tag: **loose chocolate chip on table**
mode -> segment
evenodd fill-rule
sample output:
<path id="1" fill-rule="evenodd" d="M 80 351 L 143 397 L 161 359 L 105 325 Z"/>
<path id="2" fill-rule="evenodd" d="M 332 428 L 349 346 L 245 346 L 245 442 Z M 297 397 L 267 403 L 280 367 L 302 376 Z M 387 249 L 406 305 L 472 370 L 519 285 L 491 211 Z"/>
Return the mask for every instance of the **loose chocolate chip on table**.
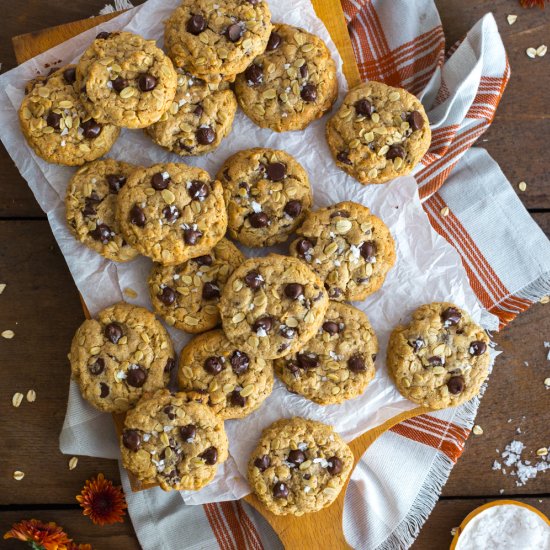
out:
<path id="1" fill-rule="evenodd" d="M 299 367 L 303 369 L 307 369 L 316 368 L 319 363 L 319 359 L 317 355 L 313 353 L 300 353 L 297 355 L 297 359 Z"/>
<path id="2" fill-rule="evenodd" d="M 172 420 L 176 417 L 174 416 L 176 416 L 173 411 L 174 410 L 172 406 L 170 405 L 168 405 L 163 408 L 163 411 L 171 421 Z"/>
<path id="3" fill-rule="evenodd" d="M 340 162 L 347 165 L 351 165 L 352 164 L 351 160 L 350 160 L 347 152 L 342 152 L 344 151 L 337 153 L 336 159 Z"/>
<path id="4" fill-rule="evenodd" d="M 105 224 L 97 224 L 95 229 L 90 232 L 91 237 L 95 240 L 99 241 L 103 244 L 108 244 L 112 238 L 112 232 L 109 226 Z"/>
<path id="5" fill-rule="evenodd" d="M 140 448 L 141 444 L 141 437 L 138 431 L 130 429 L 124 430 L 122 438 L 123 445 L 128 449 L 135 452 Z"/>
<path id="6" fill-rule="evenodd" d="M 405 149 L 400 145 L 391 145 L 387 153 L 386 152 L 386 157 L 388 160 L 392 160 L 399 157 L 399 158 L 404 159 L 406 154 Z"/>
<path id="7" fill-rule="evenodd" d="M 300 450 L 291 450 L 289 453 L 287 461 L 297 466 L 305 462 L 306 458 L 305 453 Z"/>
<path id="8" fill-rule="evenodd" d="M 343 465 L 342 461 L 338 458 L 338 457 L 334 456 L 327 460 L 328 463 L 327 470 L 331 475 L 336 475 L 340 473 L 342 471 Z"/>
<path id="9" fill-rule="evenodd" d="M 178 219 L 180 216 L 180 212 L 178 208 L 174 205 L 170 205 L 163 208 L 162 213 L 166 220 L 171 223 Z"/>
<path id="10" fill-rule="evenodd" d="M 271 464 L 271 460 L 269 456 L 270 455 L 262 455 L 262 456 L 255 459 L 254 464 L 261 472 L 264 472 Z"/>
<path id="11" fill-rule="evenodd" d="M 461 313 L 458 309 L 453 307 L 449 307 L 442 312 L 441 316 L 442 322 L 443 320 L 444 327 L 454 326 L 458 324 L 461 318 Z"/>
<path id="12" fill-rule="evenodd" d="M 206 29 L 207 23 L 204 17 L 200 14 L 196 14 L 191 17 L 187 22 L 186 27 L 186 31 L 194 35 L 198 35 Z"/>
<path id="13" fill-rule="evenodd" d="M 274 485 L 273 490 L 273 496 L 276 498 L 286 499 L 288 496 L 289 492 L 287 487 L 284 483 L 280 482 L 279 482 Z"/>
<path id="14" fill-rule="evenodd" d="M 104 332 L 104 336 L 110 341 L 114 344 L 117 344 L 120 339 L 123 335 L 123 331 L 121 326 L 116 323 L 110 323 L 105 326 Z"/>
<path id="15" fill-rule="evenodd" d="M 210 447 L 198 456 L 204 459 L 206 464 L 208 465 L 212 465 L 216 464 L 218 457 L 218 453 L 216 448 L 214 447 Z"/>
<path id="16" fill-rule="evenodd" d="M 159 191 L 162 190 L 167 189 L 171 181 L 170 176 L 165 177 L 161 171 L 152 175 L 151 180 L 151 185 L 154 189 Z"/>
<path id="17" fill-rule="evenodd" d="M 303 78 L 307 78 L 309 74 L 308 68 L 306 63 L 305 63 L 299 68 L 300 76 Z"/>
<path id="18" fill-rule="evenodd" d="M 138 366 L 137 368 L 132 368 L 128 370 L 127 375 L 126 381 L 128 385 L 138 388 L 142 387 L 145 383 L 147 379 L 148 375 L 147 371 L 143 368 Z"/>
<path id="19" fill-rule="evenodd" d="M 366 241 L 361 244 L 360 249 L 360 253 L 363 258 L 369 262 L 373 262 L 375 260 L 376 250 L 376 243 L 373 241 Z"/>
<path id="20" fill-rule="evenodd" d="M 284 292 L 286 297 L 292 300 L 295 300 L 302 296 L 304 292 L 304 286 L 298 283 L 290 283 L 285 286 Z"/>
<path id="21" fill-rule="evenodd" d="M 273 319 L 269 316 L 265 316 L 256 320 L 253 325 L 252 330 L 255 332 L 262 330 L 267 333 L 271 330 L 273 323 Z"/>
<path id="22" fill-rule="evenodd" d="M 196 132 L 196 138 L 198 143 L 202 145 L 208 145 L 214 142 L 215 138 L 216 138 L 216 134 L 212 128 L 207 126 L 199 128 Z"/>
<path id="23" fill-rule="evenodd" d="M 252 289 L 255 290 L 259 289 L 265 283 L 262 277 L 258 271 L 253 270 L 247 273 L 244 278 L 244 281 L 247 286 Z"/>
<path id="24" fill-rule="evenodd" d="M 145 73 L 141 73 L 138 78 L 138 84 L 139 88 L 142 92 L 146 92 L 151 91 L 157 86 L 157 78 L 151 74 Z"/>
<path id="25" fill-rule="evenodd" d="M 216 356 L 211 356 L 204 361 L 203 368 L 208 374 L 215 375 L 219 374 L 224 368 L 224 365 L 220 357 Z"/>
<path id="26" fill-rule="evenodd" d="M 278 48 L 281 44 L 282 40 L 281 36 L 277 33 L 276 32 L 272 32 L 268 41 L 267 48 L 266 46 L 266 51 L 272 51 Z"/>
<path id="27" fill-rule="evenodd" d="M 267 165 L 266 169 L 266 173 L 268 178 L 273 181 L 280 181 L 285 177 L 286 173 L 286 167 L 284 163 L 278 162 L 274 162 Z"/>
<path id="28" fill-rule="evenodd" d="M 353 372 L 356 373 L 362 372 L 362 371 L 366 370 L 364 358 L 359 355 L 355 355 L 350 358 L 349 358 L 347 363 L 348 365 L 348 369 Z"/>
<path id="29" fill-rule="evenodd" d="M 420 113 L 419 111 L 413 111 L 408 115 L 407 120 L 412 130 L 415 131 L 422 129 L 424 125 L 424 119 Z"/>
<path id="30" fill-rule="evenodd" d="M 206 282 L 203 287 L 202 292 L 202 299 L 207 300 L 218 299 L 220 296 L 220 290 L 218 286 L 214 283 L 210 282 Z"/>
<path id="31" fill-rule="evenodd" d="M 192 260 L 200 266 L 211 266 L 213 262 L 212 256 L 208 255 L 204 255 L 197 257 Z"/>
<path id="32" fill-rule="evenodd" d="M 299 255 L 302 256 L 306 255 L 309 251 L 313 249 L 313 243 L 307 239 L 301 239 L 297 242 L 296 246 L 296 250 Z"/>
<path id="33" fill-rule="evenodd" d="M 94 119 L 90 119 L 80 124 L 83 130 L 83 134 L 85 138 L 89 139 L 93 139 L 98 137 L 102 131 L 102 127 Z"/>
<path id="34" fill-rule="evenodd" d="M 135 225 L 139 227 L 144 227 L 146 222 L 146 218 L 144 213 L 142 209 L 138 205 L 134 205 L 130 211 L 130 222 Z"/>
<path id="35" fill-rule="evenodd" d="M 196 426 L 193 424 L 189 424 L 179 428 L 181 438 L 186 442 L 188 442 L 188 440 L 192 440 L 195 438 L 196 434 Z"/>
<path id="36" fill-rule="evenodd" d="M 201 201 L 205 199 L 209 195 L 210 191 L 208 186 L 206 183 L 196 180 L 192 181 L 188 189 L 188 193 L 192 200 L 197 200 Z"/>
<path id="37" fill-rule="evenodd" d="M 70 67 L 66 69 L 65 69 L 63 73 L 64 80 L 69 84 L 72 85 L 76 80 L 76 71 L 75 67 Z"/>
<path id="38" fill-rule="evenodd" d="M 117 194 L 120 190 L 126 183 L 126 177 L 122 175 L 118 174 L 109 174 L 105 176 L 108 183 L 110 193 Z"/>
<path id="39" fill-rule="evenodd" d="M 306 84 L 302 89 L 300 95 L 302 99 L 306 102 L 314 102 L 317 98 L 317 89 L 315 85 L 311 84 Z"/>
<path id="40" fill-rule="evenodd" d="M 237 375 L 242 374 L 248 370 L 249 366 L 249 358 L 247 354 L 236 349 L 231 356 L 230 361 L 232 368 L 233 372 Z"/>
<path id="41" fill-rule="evenodd" d="M 108 385 L 102 382 L 101 384 L 100 382 L 100 397 L 102 398 L 106 398 L 109 394 L 110 393 L 110 389 Z"/>
<path id="42" fill-rule="evenodd" d="M 240 23 L 233 23 L 227 27 L 224 34 L 228 40 L 232 42 L 236 42 L 243 36 L 244 32 L 244 26 Z"/>
<path id="43" fill-rule="evenodd" d="M 419 337 L 414 340 L 407 343 L 413 348 L 413 350 L 415 353 L 419 351 L 425 344 L 424 340 Z"/>
<path id="44" fill-rule="evenodd" d="M 284 212 L 291 218 L 295 218 L 299 216 L 302 210 L 302 205 L 300 201 L 298 200 L 292 200 L 288 202 L 287 202 L 284 208 Z"/>
<path id="45" fill-rule="evenodd" d="M 322 328 L 324 331 L 331 335 L 333 335 L 339 332 L 339 324 L 333 321 L 327 321 L 323 323 Z"/>
<path id="46" fill-rule="evenodd" d="M 231 405 L 235 406 L 236 407 L 244 407 L 246 404 L 246 398 L 242 396 L 239 390 L 233 390 L 230 395 L 230 399 Z"/>
<path id="47" fill-rule="evenodd" d="M 256 228 L 262 228 L 267 226 L 269 222 L 268 215 L 263 212 L 253 212 L 248 217 L 251 227 Z"/>
<path id="48" fill-rule="evenodd" d="M 98 358 L 94 363 L 88 366 L 89 373 L 95 376 L 101 374 L 104 370 L 105 364 L 103 359 L 102 358 Z"/>
<path id="49" fill-rule="evenodd" d="M 476 356 L 482 355 L 486 351 L 487 347 L 486 343 L 482 341 L 474 341 L 470 343 L 469 351 L 471 355 Z"/>
<path id="50" fill-rule="evenodd" d="M 260 84 L 263 80 L 263 71 L 262 67 L 256 64 L 251 64 L 245 71 L 245 77 L 247 82 L 249 86 L 255 86 Z"/>
<path id="51" fill-rule="evenodd" d="M 447 386 L 450 393 L 454 395 L 460 394 L 464 389 L 464 384 L 465 384 L 463 376 L 455 376 L 451 377 L 447 383 Z"/>
<path id="52" fill-rule="evenodd" d="M 184 240 L 186 244 L 191 245 L 195 245 L 197 242 L 202 237 L 202 233 L 201 231 L 189 228 L 184 230 Z"/>
<path id="53" fill-rule="evenodd" d="M 176 291 L 171 288 L 171 287 L 165 286 L 157 296 L 159 300 L 163 303 L 168 306 L 174 303 L 176 299 Z"/>
<path id="54" fill-rule="evenodd" d="M 168 373 L 172 371 L 176 365 L 176 362 L 174 358 L 169 358 L 166 363 L 164 370 L 164 372 Z"/>
<path id="55" fill-rule="evenodd" d="M 62 118 L 60 114 L 54 112 L 50 112 L 47 116 L 46 121 L 47 125 L 57 130 L 60 129 L 60 122 L 61 118 Z"/>
<path id="56" fill-rule="evenodd" d="M 120 93 L 124 88 L 128 87 L 128 83 L 129 84 L 127 80 L 120 76 L 118 76 L 118 77 L 111 81 L 113 89 L 117 92 Z"/>
<path id="57" fill-rule="evenodd" d="M 443 359 L 439 356 L 432 356 L 428 358 L 428 362 L 430 365 L 431 366 L 441 366 L 445 363 L 443 363 Z"/>
<path id="58" fill-rule="evenodd" d="M 196 116 L 200 117 L 203 113 L 204 111 L 204 107 L 203 109 L 202 105 L 198 104 L 194 110 L 193 112 Z"/>
<path id="59" fill-rule="evenodd" d="M 355 109 L 357 114 L 361 116 L 371 116 L 374 111 L 374 109 L 370 101 L 366 99 L 359 99 L 355 104 Z"/>
<path id="60" fill-rule="evenodd" d="M 111 33 L 104 31 L 102 32 L 101 32 L 96 35 L 96 39 L 106 39 L 110 37 Z"/>

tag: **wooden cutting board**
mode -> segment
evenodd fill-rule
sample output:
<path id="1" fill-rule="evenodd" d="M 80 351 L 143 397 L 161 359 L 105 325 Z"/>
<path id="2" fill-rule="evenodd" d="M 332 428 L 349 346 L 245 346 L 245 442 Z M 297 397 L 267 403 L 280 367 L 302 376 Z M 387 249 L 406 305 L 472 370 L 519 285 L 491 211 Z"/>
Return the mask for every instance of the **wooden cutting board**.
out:
<path id="1" fill-rule="evenodd" d="M 277 516 L 268 511 L 254 495 L 246 496 L 245 500 L 259 511 L 271 525 L 287 549 L 292 550 L 339 550 L 349 547 L 345 540 L 342 527 L 342 517 L 346 485 L 337 500 L 329 507 L 316 513 L 299 517 Z M 12 41 L 17 61 L 21 63 L 113 17 L 118 14 L 104 15 L 13 37 Z M 340 2 L 336 0 L 311 0 L 318 15 L 324 22 L 344 61 L 344 71 L 349 87 L 353 87 L 360 82 L 360 77 Z M 378 436 L 403 420 L 425 413 L 427 409 L 419 407 L 395 417 L 378 427 L 367 432 L 350 443 L 355 459 L 355 465 L 369 446 Z M 123 417 L 116 415 L 115 421 L 119 434 L 122 427 Z M 144 489 L 134 482 L 133 486 L 138 490 Z M 85 314 L 89 317 L 87 310 L 83 303 Z"/>

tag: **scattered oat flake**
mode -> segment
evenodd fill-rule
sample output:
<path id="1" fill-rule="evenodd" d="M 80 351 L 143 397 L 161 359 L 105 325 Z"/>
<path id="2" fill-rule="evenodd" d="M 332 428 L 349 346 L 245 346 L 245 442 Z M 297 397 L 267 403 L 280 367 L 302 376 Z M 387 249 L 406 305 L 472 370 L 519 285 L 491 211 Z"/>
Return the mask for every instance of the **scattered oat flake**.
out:
<path id="1" fill-rule="evenodd" d="M 548 390 L 549 388 L 550 390 L 550 377 L 544 380 L 544 383 Z"/>
<path id="2" fill-rule="evenodd" d="M 528 57 L 533 58 L 537 57 L 537 52 L 535 48 L 531 47 L 530 47 L 526 49 L 526 53 Z"/>
<path id="3" fill-rule="evenodd" d="M 451 530 L 451 535 L 454 536 L 455 536 L 456 533 L 458 529 L 458 527 L 453 527 Z"/>
<path id="4" fill-rule="evenodd" d="M 544 456 L 548 455 L 548 448 L 544 447 L 540 448 L 536 451 L 537 456 Z"/>
<path id="5" fill-rule="evenodd" d="M 480 425 L 475 425 L 472 430 L 475 435 L 481 435 L 483 434 L 483 430 Z"/>
<path id="6" fill-rule="evenodd" d="M 18 407 L 20 406 L 22 402 L 24 397 L 22 393 L 17 392 L 17 393 L 14 394 L 12 398 L 12 405 L 17 408 Z"/>
<path id="7" fill-rule="evenodd" d="M 124 290 L 124 294 L 129 297 L 132 298 L 136 298 L 138 295 L 136 291 L 131 288 L 125 288 Z"/>
<path id="8" fill-rule="evenodd" d="M 2 337 L 6 339 L 12 339 L 15 335 L 15 333 L 11 330 L 4 330 L 1 334 Z"/>
<path id="9" fill-rule="evenodd" d="M 518 16 L 513 14 L 511 14 L 507 16 L 507 20 L 509 25 L 513 25 L 516 21 Z"/>
<path id="10" fill-rule="evenodd" d="M 444 217 L 448 216 L 450 211 L 449 209 L 450 208 L 446 206 L 441 209 L 440 214 Z"/>
<path id="11" fill-rule="evenodd" d="M 519 190 L 523 192 L 526 191 L 527 187 L 527 185 L 525 181 L 521 181 L 518 185 Z"/>
<path id="12" fill-rule="evenodd" d="M 27 391 L 26 397 L 27 401 L 31 403 L 35 401 L 37 396 L 35 390 L 31 389 Z"/>
<path id="13" fill-rule="evenodd" d="M 73 470 L 77 467 L 78 461 L 79 460 L 78 457 L 74 456 L 69 460 L 68 466 L 69 468 L 69 470 Z"/>
<path id="14" fill-rule="evenodd" d="M 546 304 L 550 302 L 550 297 L 549 295 L 545 295 L 540 299 L 540 303 L 542 304 Z"/>
<path id="15" fill-rule="evenodd" d="M 544 45 L 540 45 L 536 50 L 536 52 L 537 56 L 542 57 L 547 53 L 547 46 L 543 44 Z"/>
<path id="16" fill-rule="evenodd" d="M 21 480 L 25 477 L 25 473 L 22 471 L 17 470 L 13 472 L 13 479 L 17 480 L 15 481 L 19 481 Z"/>
<path id="17" fill-rule="evenodd" d="M 2 294 L 5 289 L 7 285 L 5 283 L 1 283 L 0 286 L 0 294 Z"/>

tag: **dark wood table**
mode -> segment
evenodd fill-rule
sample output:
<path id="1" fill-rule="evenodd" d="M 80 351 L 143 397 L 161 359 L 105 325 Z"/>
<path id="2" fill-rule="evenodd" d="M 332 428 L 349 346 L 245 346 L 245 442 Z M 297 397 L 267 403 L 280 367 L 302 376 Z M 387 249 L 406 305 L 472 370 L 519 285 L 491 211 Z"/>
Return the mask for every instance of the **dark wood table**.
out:
<path id="1" fill-rule="evenodd" d="M 98 528 L 82 515 L 75 498 L 85 480 L 100 471 L 117 482 L 119 478 L 116 462 L 82 457 L 74 471 L 68 471 L 68 458 L 58 450 L 58 437 L 64 417 L 69 381 L 69 369 L 66 356 L 73 332 L 83 319 L 78 294 L 46 220 L 26 184 L 2 146 L 0 153 L 0 283 L 8 284 L 0 299 L 0 332 L 9 328 L 15 332 L 13 340 L 0 339 L 0 445 L 0 535 L 16 520 L 32 517 L 59 522 L 80 542 L 89 542 L 100 550 L 127 550 L 140 548 L 129 520 L 111 527 Z M 450 532 L 470 510 L 487 501 L 507 497 L 530 503 L 550 516 L 550 473 L 542 474 L 522 487 L 516 487 L 515 479 L 490 469 L 500 450 L 515 437 L 524 442 L 532 459 L 536 449 L 548 445 L 548 396 L 543 383 L 550 373 L 543 342 L 550 339 L 550 305 L 536 305 L 495 337 L 505 353 L 498 359 L 489 387 L 481 405 L 477 421 L 485 433 L 471 437 L 436 506 L 413 548 L 417 550 L 446 549 L 451 541 Z M 534 60 L 527 58 L 525 50 L 549 40 L 550 10 L 522 10 L 516 0 L 437 0 L 449 45 L 459 39 L 487 11 L 493 10 L 506 45 L 513 75 L 491 128 L 478 143 L 490 152 L 516 187 L 519 181 L 527 181 L 527 190 L 519 196 L 546 233 L 550 235 L 550 180 L 546 163 L 550 133 L 549 110 L 550 56 Z M 10 37 L 97 14 L 106 0 L 0 0 L 2 31 L 0 39 L 0 60 L 3 72 L 15 66 Z M 33 388 L 38 395 L 35 403 L 24 403 L 17 410 L 11 405 L 12 394 Z M 507 25 L 506 16 L 511 13 L 520 15 L 514 26 Z M 19 482 L 12 479 L 13 470 L 25 471 L 25 478 Z M 0 542 L 0 548 L 17 548 L 16 543 Z"/>

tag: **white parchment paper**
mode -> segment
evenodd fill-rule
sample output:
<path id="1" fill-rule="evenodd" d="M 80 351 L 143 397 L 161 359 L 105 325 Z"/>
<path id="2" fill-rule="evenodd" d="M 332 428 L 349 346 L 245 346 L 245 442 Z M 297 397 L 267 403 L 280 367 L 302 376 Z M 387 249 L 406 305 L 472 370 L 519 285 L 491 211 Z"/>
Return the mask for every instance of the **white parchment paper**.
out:
<path id="1" fill-rule="evenodd" d="M 322 407 L 289 392 L 277 381 L 273 392 L 260 409 L 245 419 L 226 422 L 231 455 L 210 485 L 196 493 L 182 492 L 183 501 L 190 504 L 237 499 L 250 492 L 245 477 L 247 460 L 264 427 L 279 418 L 299 415 L 329 423 L 348 441 L 415 405 L 400 396 L 387 375 L 384 359 L 388 337 L 394 325 L 406 319 L 413 309 L 426 302 L 449 299 L 469 311 L 478 322 L 482 319 L 487 328 L 495 328 L 494 320 L 481 309 L 471 288 L 457 251 L 433 230 L 420 203 L 414 178 L 405 176 L 386 185 L 364 187 L 335 167 L 323 136 L 327 116 L 313 123 L 304 131 L 279 134 L 257 127 L 239 110 L 231 133 L 216 151 L 203 157 L 184 159 L 188 163 L 202 167 L 214 175 L 225 159 L 238 150 L 258 146 L 284 149 L 298 159 L 308 172 L 313 189 L 315 208 L 345 200 L 353 200 L 369 207 L 388 225 L 396 242 L 397 261 L 381 290 L 357 305 L 369 316 L 380 342 L 376 376 L 363 395 L 346 403 Z M 67 184 L 75 169 L 48 164 L 36 156 L 27 145 L 20 131 L 17 116 L 25 82 L 39 73 L 47 72 L 44 66 L 62 59 L 60 66 L 76 60 L 99 31 L 127 30 L 162 43 L 163 23 L 179 0 L 150 0 L 144 4 L 33 59 L 0 77 L 0 137 L 45 212 L 77 286 L 92 314 L 121 299 L 152 309 L 146 286 L 146 278 L 151 266 L 150 260 L 141 257 L 127 264 L 109 262 L 74 239 L 66 227 L 63 201 Z M 67 413 L 60 439 L 61 450 L 67 453 L 116 458 L 118 450 L 110 416 L 97 411 L 82 399 L 75 383 L 71 382 Z M 341 70 L 342 61 L 322 21 L 317 18 L 309 0 L 269 0 L 273 19 L 301 27 L 320 36 L 328 44 L 339 70 L 340 102 L 347 86 Z M 162 162 L 182 162 L 181 158 L 158 147 L 141 131 L 124 130 L 107 157 L 144 165 Z M 190 339 L 189 335 L 168 327 L 177 351 Z M 129 299 L 122 294 L 126 287 L 138 292 L 137 299 Z M 268 250 L 244 250 L 249 255 L 265 254 Z M 275 250 L 286 252 L 285 244 Z"/>

